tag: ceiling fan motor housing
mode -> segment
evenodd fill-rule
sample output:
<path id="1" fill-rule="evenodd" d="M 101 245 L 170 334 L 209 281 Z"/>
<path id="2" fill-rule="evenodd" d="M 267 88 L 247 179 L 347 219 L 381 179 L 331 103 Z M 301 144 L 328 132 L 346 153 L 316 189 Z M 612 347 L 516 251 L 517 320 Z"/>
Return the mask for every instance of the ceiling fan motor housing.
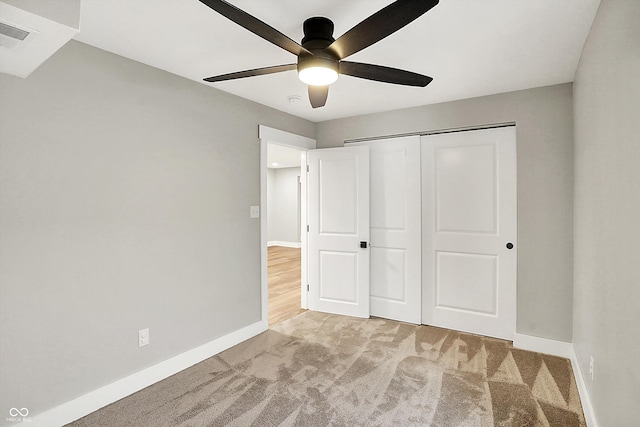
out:
<path id="1" fill-rule="evenodd" d="M 303 25 L 303 31 L 305 36 L 302 40 L 302 46 L 307 48 L 306 44 L 309 42 L 324 41 L 322 44 L 322 48 L 326 47 L 336 40 L 333 38 L 334 24 L 330 19 L 323 17 L 314 17 L 306 19 Z M 311 46 L 311 48 L 318 48 L 321 46 Z"/>
<path id="2" fill-rule="evenodd" d="M 306 68 L 313 67 L 320 67 L 332 69 L 338 73 L 338 58 L 325 49 L 335 41 L 333 36 L 334 26 L 333 22 L 329 19 L 324 17 L 313 17 L 307 19 L 303 24 L 304 37 L 301 44 L 306 49 L 313 55 L 303 54 L 299 55 L 297 65 L 299 71 Z"/>

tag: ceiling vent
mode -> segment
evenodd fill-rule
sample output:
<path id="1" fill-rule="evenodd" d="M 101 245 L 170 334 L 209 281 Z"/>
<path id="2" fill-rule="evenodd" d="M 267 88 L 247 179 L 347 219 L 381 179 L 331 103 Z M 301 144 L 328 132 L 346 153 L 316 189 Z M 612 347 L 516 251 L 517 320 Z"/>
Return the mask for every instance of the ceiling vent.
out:
<path id="1" fill-rule="evenodd" d="M 7 48 L 12 49 L 16 47 L 26 39 L 31 33 L 31 32 L 3 22 L 0 22 L 0 45 Z"/>
<path id="2" fill-rule="evenodd" d="M 37 14 L 59 10 L 56 8 L 52 8 L 50 3 L 63 3 L 72 5 L 72 0 L 46 1 L 22 0 L 18 1 L 12 0 L 12 3 L 19 3 L 25 7 L 29 7 L 32 11 L 25 10 L 7 3 L 7 0 L 0 0 L 0 72 L 23 78 L 28 76 L 78 33 L 78 26 L 71 27 L 67 25 Z M 72 13 L 73 17 L 77 15 L 79 21 L 80 0 L 76 1 L 77 11 L 73 8 L 58 8 Z"/>

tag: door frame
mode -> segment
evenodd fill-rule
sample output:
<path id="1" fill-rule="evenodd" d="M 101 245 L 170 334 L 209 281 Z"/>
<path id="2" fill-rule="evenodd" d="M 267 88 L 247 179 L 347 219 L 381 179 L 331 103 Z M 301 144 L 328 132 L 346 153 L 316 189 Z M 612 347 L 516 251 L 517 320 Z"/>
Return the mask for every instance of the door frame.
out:
<path id="1" fill-rule="evenodd" d="M 264 328 L 268 330 L 268 250 L 267 219 L 267 147 L 269 143 L 295 148 L 301 150 L 303 158 L 306 158 L 306 151 L 316 149 L 316 140 L 263 125 L 259 125 L 260 161 L 260 263 L 261 321 Z M 300 204 L 302 208 L 301 217 L 305 218 L 306 197 L 305 180 L 302 184 L 302 188 Z M 304 255 L 301 259 L 302 274 L 301 289 L 306 289 L 306 260 Z M 306 309 L 306 292 L 301 292 L 301 307 Z M 307 233 L 301 230 L 303 252 Z M 301 227 L 306 227 L 306 221 L 301 220 Z M 301 174 L 301 179 L 305 174 Z"/>

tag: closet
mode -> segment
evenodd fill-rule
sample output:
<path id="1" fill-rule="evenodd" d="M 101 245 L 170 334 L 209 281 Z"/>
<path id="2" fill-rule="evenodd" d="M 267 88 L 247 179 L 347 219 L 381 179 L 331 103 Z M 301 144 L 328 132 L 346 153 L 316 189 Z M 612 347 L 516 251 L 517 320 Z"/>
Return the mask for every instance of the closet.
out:
<path id="1" fill-rule="evenodd" d="M 357 308 L 360 317 L 375 316 L 454 329 L 496 337 L 510 339 L 515 331 L 516 309 L 517 223 L 516 174 L 516 140 L 515 125 L 491 128 L 351 142 L 341 148 L 309 151 L 309 211 L 310 215 L 309 256 L 310 308 L 322 311 L 341 312 L 340 306 Z M 351 242 L 340 248 L 313 246 L 313 240 L 351 236 Z M 367 231 L 357 227 L 358 217 L 368 221 Z M 341 157 L 358 152 L 359 161 L 346 160 Z M 322 309 L 322 300 L 334 304 L 328 310 Z M 367 191 L 369 200 L 363 208 L 363 193 Z M 332 177 L 332 171 L 341 171 L 341 178 Z M 368 171 L 368 180 L 361 179 L 364 168 Z M 361 271 L 367 263 L 368 277 Z M 332 155 L 324 160 L 319 156 Z M 366 166 L 363 158 L 369 156 Z"/>

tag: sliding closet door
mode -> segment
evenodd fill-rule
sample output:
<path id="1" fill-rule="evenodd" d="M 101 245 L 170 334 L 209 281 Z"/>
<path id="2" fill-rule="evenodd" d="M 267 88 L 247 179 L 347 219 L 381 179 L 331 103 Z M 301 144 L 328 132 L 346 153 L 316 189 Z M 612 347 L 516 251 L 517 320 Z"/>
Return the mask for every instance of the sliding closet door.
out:
<path id="1" fill-rule="evenodd" d="M 423 212 L 423 276 L 424 284 L 423 323 L 511 340 L 515 331 L 516 311 L 517 214 L 516 197 L 516 141 L 515 127 L 501 128 L 433 135 L 422 137 Z"/>
<path id="2" fill-rule="evenodd" d="M 420 165 L 420 136 L 413 136 L 356 143 L 369 146 L 370 158 L 370 204 L 371 256 L 370 307 L 371 315 L 417 324 L 421 322 L 421 218 Z"/>

